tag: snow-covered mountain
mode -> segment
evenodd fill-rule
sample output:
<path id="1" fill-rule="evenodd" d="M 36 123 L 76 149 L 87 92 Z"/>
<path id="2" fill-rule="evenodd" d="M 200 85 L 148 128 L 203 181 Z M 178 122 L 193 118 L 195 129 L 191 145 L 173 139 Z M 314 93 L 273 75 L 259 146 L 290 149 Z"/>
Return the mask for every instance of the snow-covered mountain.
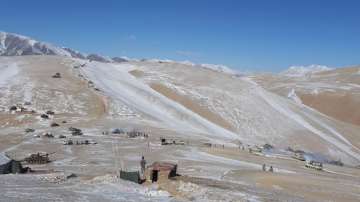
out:
<path id="1" fill-rule="evenodd" d="M 292 66 L 290 67 L 286 70 L 280 73 L 283 75 L 293 77 L 300 77 L 313 74 L 314 73 L 315 73 L 332 70 L 332 68 L 322 65 L 311 65 L 307 66 Z"/>
<path id="2" fill-rule="evenodd" d="M 126 62 L 130 61 L 126 58 L 122 57 L 114 57 L 112 58 L 111 58 L 113 62 L 121 63 L 122 62 Z"/>
<path id="3" fill-rule="evenodd" d="M 17 34 L 2 32 L 0 32 L 0 56 L 10 56 L 33 55 L 51 55 L 64 56 L 82 59 L 87 59 L 92 61 L 96 61 L 100 62 L 109 63 L 116 62 L 114 63 L 128 62 L 129 59 L 122 57 L 114 57 L 112 58 L 93 53 L 88 55 L 72 49 L 71 48 L 63 47 L 61 48 L 51 44 L 50 43 L 40 42 L 28 37 Z M 195 64 L 191 62 L 187 61 L 175 61 L 171 60 L 151 59 L 143 59 L 147 61 L 162 63 L 164 62 L 169 63 L 177 63 L 190 65 L 205 68 L 212 69 L 212 70 L 229 74 L 237 74 L 237 72 L 224 65 L 206 64 Z"/>
<path id="4" fill-rule="evenodd" d="M 60 48 L 60 47 L 50 44 L 51 43 L 40 42 L 29 37 L 24 36 L 17 34 L 2 32 L 0 32 L 0 56 L 11 56 L 34 55 L 53 55 L 70 57 L 82 59 L 88 59 L 94 61 L 109 63 L 112 62 L 126 62 L 127 60 L 121 57 L 117 57 L 111 58 L 103 56 L 96 54 L 90 54 L 88 55 L 72 49 L 65 47 Z"/>
<path id="5" fill-rule="evenodd" d="M 72 49 L 66 47 L 62 48 L 69 53 L 70 53 L 71 57 L 76 58 L 83 59 L 87 59 L 87 56 L 86 55 L 81 53 L 78 51 L 76 51 Z"/>
<path id="6" fill-rule="evenodd" d="M 52 55 L 67 56 L 71 56 L 72 54 L 68 51 L 62 48 L 57 47 L 49 43 L 40 42 L 30 38 L 21 35 L 3 32 L 0 32 L 0 55 L 5 56 L 9 56 L 32 55 Z"/>
<path id="7" fill-rule="evenodd" d="M 105 56 L 103 56 L 96 54 L 89 54 L 86 58 L 90 60 L 91 61 L 96 61 L 106 63 L 110 63 L 114 61 L 110 58 Z"/>
<path id="8" fill-rule="evenodd" d="M 210 69 L 216 71 L 229 74 L 238 74 L 238 72 L 224 65 L 210 64 L 200 64 L 201 67 Z"/>

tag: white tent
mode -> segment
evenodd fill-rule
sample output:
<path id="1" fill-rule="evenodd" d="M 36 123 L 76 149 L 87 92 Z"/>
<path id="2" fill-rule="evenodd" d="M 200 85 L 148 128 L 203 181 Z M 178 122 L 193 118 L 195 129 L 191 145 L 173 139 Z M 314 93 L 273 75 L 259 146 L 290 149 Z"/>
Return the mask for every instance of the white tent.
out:
<path id="1" fill-rule="evenodd" d="M 7 157 L 4 153 L 0 153 L 0 174 L 9 174 L 7 173 L 11 172 L 11 164 L 12 160 Z"/>

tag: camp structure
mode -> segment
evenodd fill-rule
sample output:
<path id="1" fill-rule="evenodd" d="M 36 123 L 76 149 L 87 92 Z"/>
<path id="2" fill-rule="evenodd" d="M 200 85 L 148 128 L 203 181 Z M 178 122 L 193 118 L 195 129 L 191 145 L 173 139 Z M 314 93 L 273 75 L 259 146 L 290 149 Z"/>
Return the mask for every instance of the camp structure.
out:
<path id="1" fill-rule="evenodd" d="M 305 165 L 305 167 L 314 169 L 319 170 L 323 170 L 323 166 L 321 162 L 317 162 L 312 160 L 311 161 L 307 161 Z"/>
<path id="2" fill-rule="evenodd" d="M 11 159 L 8 158 L 4 153 L 0 153 L 0 174 L 6 174 L 10 173 L 11 169 Z"/>
<path id="3" fill-rule="evenodd" d="M 173 139 L 169 139 L 162 137 L 160 138 L 161 144 L 162 145 L 185 145 L 185 141 L 181 140 Z"/>
<path id="4" fill-rule="evenodd" d="M 29 164 L 44 164 L 49 163 L 51 162 L 49 158 L 49 154 L 47 153 L 33 153 L 35 154 L 31 154 L 23 160 L 25 162 Z"/>
<path id="5" fill-rule="evenodd" d="M 152 165 L 148 166 L 145 172 L 146 179 L 150 180 L 152 183 L 160 181 L 165 181 L 177 176 L 177 164 L 172 163 L 168 162 L 154 162 Z"/>
<path id="6" fill-rule="evenodd" d="M 83 135 L 83 134 L 82 130 L 77 128 L 71 127 L 69 127 L 69 130 L 73 136 L 79 136 Z"/>
<path id="7" fill-rule="evenodd" d="M 248 149 L 249 153 L 251 153 L 257 155 L 262 155 L 262 148 L 258 146 L 252 146 L 254 147 L 249 147 Z"/>
<path id="8" fill-rule="evenodd" d="M 306 161 L 305 160 L 304 152 L 294 152 L 294 155 L 293 153 L 292 158 L 302 161 Z"/>
<path id="9" fill-rule="evenodd" d="M 3 153 L 0 153 L 0 174 L 10 174 L 10 173 L 14 174 L 18 173 L 22 173 L 26 171 L 27 170 L 23 168 L 20 162 L 13 160 L 8 157 Z"/>
<path id="10" fill-rule="evenodd" d="M 126 171 L 120 170 L 120 177 L 121 179 L 133 182 L 138 183 L 140 184 L 142 181 L 140 177 L 140 175 L 139 171 Z"/>
<path id="11" fill-rule="evenodd" d="M 54 78 L 61 78 L 61 74 L 58 72 L 56 73 L 51 77 Z"/>

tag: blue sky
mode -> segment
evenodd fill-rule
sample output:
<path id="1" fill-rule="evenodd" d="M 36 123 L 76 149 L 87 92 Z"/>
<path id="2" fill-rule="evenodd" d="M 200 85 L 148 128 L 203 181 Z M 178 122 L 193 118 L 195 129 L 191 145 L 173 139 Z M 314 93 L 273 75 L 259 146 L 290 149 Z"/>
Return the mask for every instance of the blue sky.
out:
<path id="1" fill-rule="evenodd" d="M 352 0 L 244 0 L 103 0 L 99 1 L 82 0 L 38 0 L 34 1 L 24 0 L 0 0 L 1 5 L 0 20 L 0 30 L 22 34 L 41 40 L 68 47 L 87 53 L 96 53 L 112 56 L 126 56 L 140 58 L 157 58 L 179 60 L 188 60 L 198 63 L 207 63 L 224 64 L 235 69 L 255 71 L 279 71 L 291 65 L 298 65 L 321 64 L 333 67 L 349 66 L 360 64 L 360 1 Z"/>

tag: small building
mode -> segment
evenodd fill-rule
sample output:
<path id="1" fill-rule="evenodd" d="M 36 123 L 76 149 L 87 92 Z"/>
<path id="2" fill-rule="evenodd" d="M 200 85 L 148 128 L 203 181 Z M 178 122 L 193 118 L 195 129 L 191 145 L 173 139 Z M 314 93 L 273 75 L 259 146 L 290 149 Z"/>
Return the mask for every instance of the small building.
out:
<path id="1" fill-rule="evenodd" d="M 124 180 L 130 181 L 141 184 L 143 183 L 147 183 L 146 181 L 154 183 L 157 182 L 165 182 L 170 179 L 174 177 L 179 176 L 177 173 L 177 164 L 172 163 L 168 162 L 154 162 L 154 163 L 147 167 L 145 170 L 144 174 L 141 174 L 140 171 L 128 171 L 120 170 L 120 178 Z"/>
<path id="2" fill-rule="evenodd" d="M 166 162 L 154 162 L 152 165 L 148 166 L 145 172 L 145 174 L 146 178 L 152 182 L 164 181 L 177 176 L 177 164 Z"/>

